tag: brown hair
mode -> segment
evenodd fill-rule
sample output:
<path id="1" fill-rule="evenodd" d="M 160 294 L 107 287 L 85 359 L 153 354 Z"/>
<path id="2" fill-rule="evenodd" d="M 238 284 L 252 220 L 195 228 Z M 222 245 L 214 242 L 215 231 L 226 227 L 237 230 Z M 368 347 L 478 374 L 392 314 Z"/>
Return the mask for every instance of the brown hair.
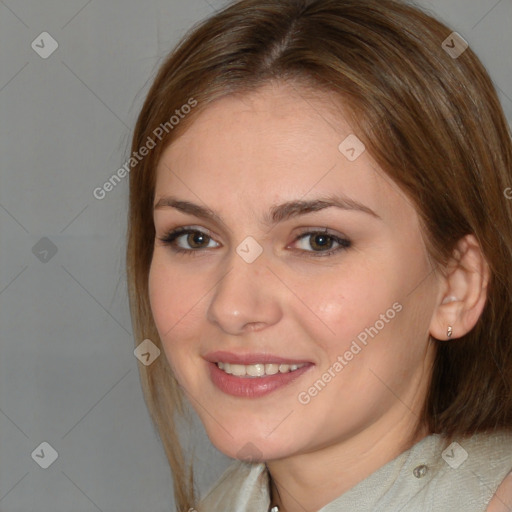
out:
<path id="1" fill-rule="evenodd" d="M 130 173 L 129 222 L 127 260 L 130 305 L 136 345 L 147 337 L 162 349 L 150 308 L 148 296 L 148 277 L 155 235 L 152 213 L 156 166 L 162 153 L 211 101 L 226 95 L 251 92 L 271 80 L 285 80 L 302 90 L 323 90 L 342 101 L 350 116 L 351 126 L 378 164 L 405 192 L 417 209 L 431 256 L 440 267 L 447 262 L 458 240 L 468 233 L 475 234 L 491 272 L 486 305 L 477 325 L 458 341 L 435 341 L 437 349 L 430 388 L 421 420 L 431 432 L 455 436 L 501 428 L 512 428 L 512 204 L 504 198 L 504 190 L 512 184 L 512 145 L 508 126 L 489 76 L 470 47 L 453 59 L 441 45 L 452 31 L 421 10 L 394 0 L 241 0 L 195 26 L 163 63 L 145 100 L 134 131 L 132 148 L 135 152 L 155 136 L 156 127 L 164 134 L 147 156 L 136 163 Z M 183 413 L 182 394 L 165 357 L 160 357 L 148 367 L 140 365 L 142 387 L 152 419 L 158 429 L 173 473 L 176 509 L 183 512 L 195 506 L 192 467 L 187 466 L 175 427 L 175 413 Z M 195 101 L 197 105 L 175 125 L 168 122 L 172 113 Z"/>

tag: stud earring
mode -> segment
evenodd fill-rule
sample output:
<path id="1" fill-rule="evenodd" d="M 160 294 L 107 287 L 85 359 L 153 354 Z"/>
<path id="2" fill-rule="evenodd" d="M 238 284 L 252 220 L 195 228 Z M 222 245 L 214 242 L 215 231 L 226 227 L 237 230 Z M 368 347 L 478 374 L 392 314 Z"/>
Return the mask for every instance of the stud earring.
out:
<path id="1" fill-rule="evenodd" d="M 452 326 L 448 326 L 447 335 L 447 336 L 449 339 L 452 335 Z"/>

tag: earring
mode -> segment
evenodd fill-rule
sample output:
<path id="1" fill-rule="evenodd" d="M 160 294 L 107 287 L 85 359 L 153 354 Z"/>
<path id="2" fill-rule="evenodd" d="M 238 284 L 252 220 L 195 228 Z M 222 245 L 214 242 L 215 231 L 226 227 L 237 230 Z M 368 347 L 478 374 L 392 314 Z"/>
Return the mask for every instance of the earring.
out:
<path id="1" fill-rule="evenodd" d="M 452 335 L 452 326 L 448 326 L 447 335 L 447 336 L 449 339 Z"/>

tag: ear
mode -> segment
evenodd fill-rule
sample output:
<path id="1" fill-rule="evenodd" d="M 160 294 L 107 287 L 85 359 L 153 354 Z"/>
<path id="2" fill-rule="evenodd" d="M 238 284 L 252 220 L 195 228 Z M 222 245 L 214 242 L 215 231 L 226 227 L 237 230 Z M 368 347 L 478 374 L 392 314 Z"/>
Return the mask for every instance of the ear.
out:
<path id="1" fill-rule="evenodd" d="M 441 340 L 460 338 L 470 331 L 476 324 L 483 310 L 487 297 L 487 289 L 490 273 L 489 267 L 474 235 L 467 235 L 459 240 L 451 258 L 444 269 L 442 277 L 437 306 L 434 311 L 430 326 L 430 335 L 435 338 Z M 449 327 L 451 327 L 451 335 L 449 335 Z"/>

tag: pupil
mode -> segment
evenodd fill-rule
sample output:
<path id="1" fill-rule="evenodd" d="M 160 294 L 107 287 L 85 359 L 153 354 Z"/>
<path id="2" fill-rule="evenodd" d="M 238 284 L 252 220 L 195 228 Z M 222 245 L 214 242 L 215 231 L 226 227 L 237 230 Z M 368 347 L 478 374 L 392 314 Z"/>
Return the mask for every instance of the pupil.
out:
<path id="1" fill-rule="evenodd" d="M 189 244 L 192 246 L 201 245 L 202 241 L 204 244 L 204 235 L 200 233 L 194 233 L 188 236 L 191 237 L 192 241 L 193 242 Z"/>
<path id="2" fill-rule="evenodd" d="M 314 238 L 315 241 L 314 245 L 316 245 L 320 247 L 320 248 L 324 248 L 327 245 L 329 245 L 330 238 L 328 236 L 321 234 L 319 235 L 315 235 Z M 320 243 L 315 242 L 320 239 Z M 323 243 L 322 241 L 323 239 Z"/>

